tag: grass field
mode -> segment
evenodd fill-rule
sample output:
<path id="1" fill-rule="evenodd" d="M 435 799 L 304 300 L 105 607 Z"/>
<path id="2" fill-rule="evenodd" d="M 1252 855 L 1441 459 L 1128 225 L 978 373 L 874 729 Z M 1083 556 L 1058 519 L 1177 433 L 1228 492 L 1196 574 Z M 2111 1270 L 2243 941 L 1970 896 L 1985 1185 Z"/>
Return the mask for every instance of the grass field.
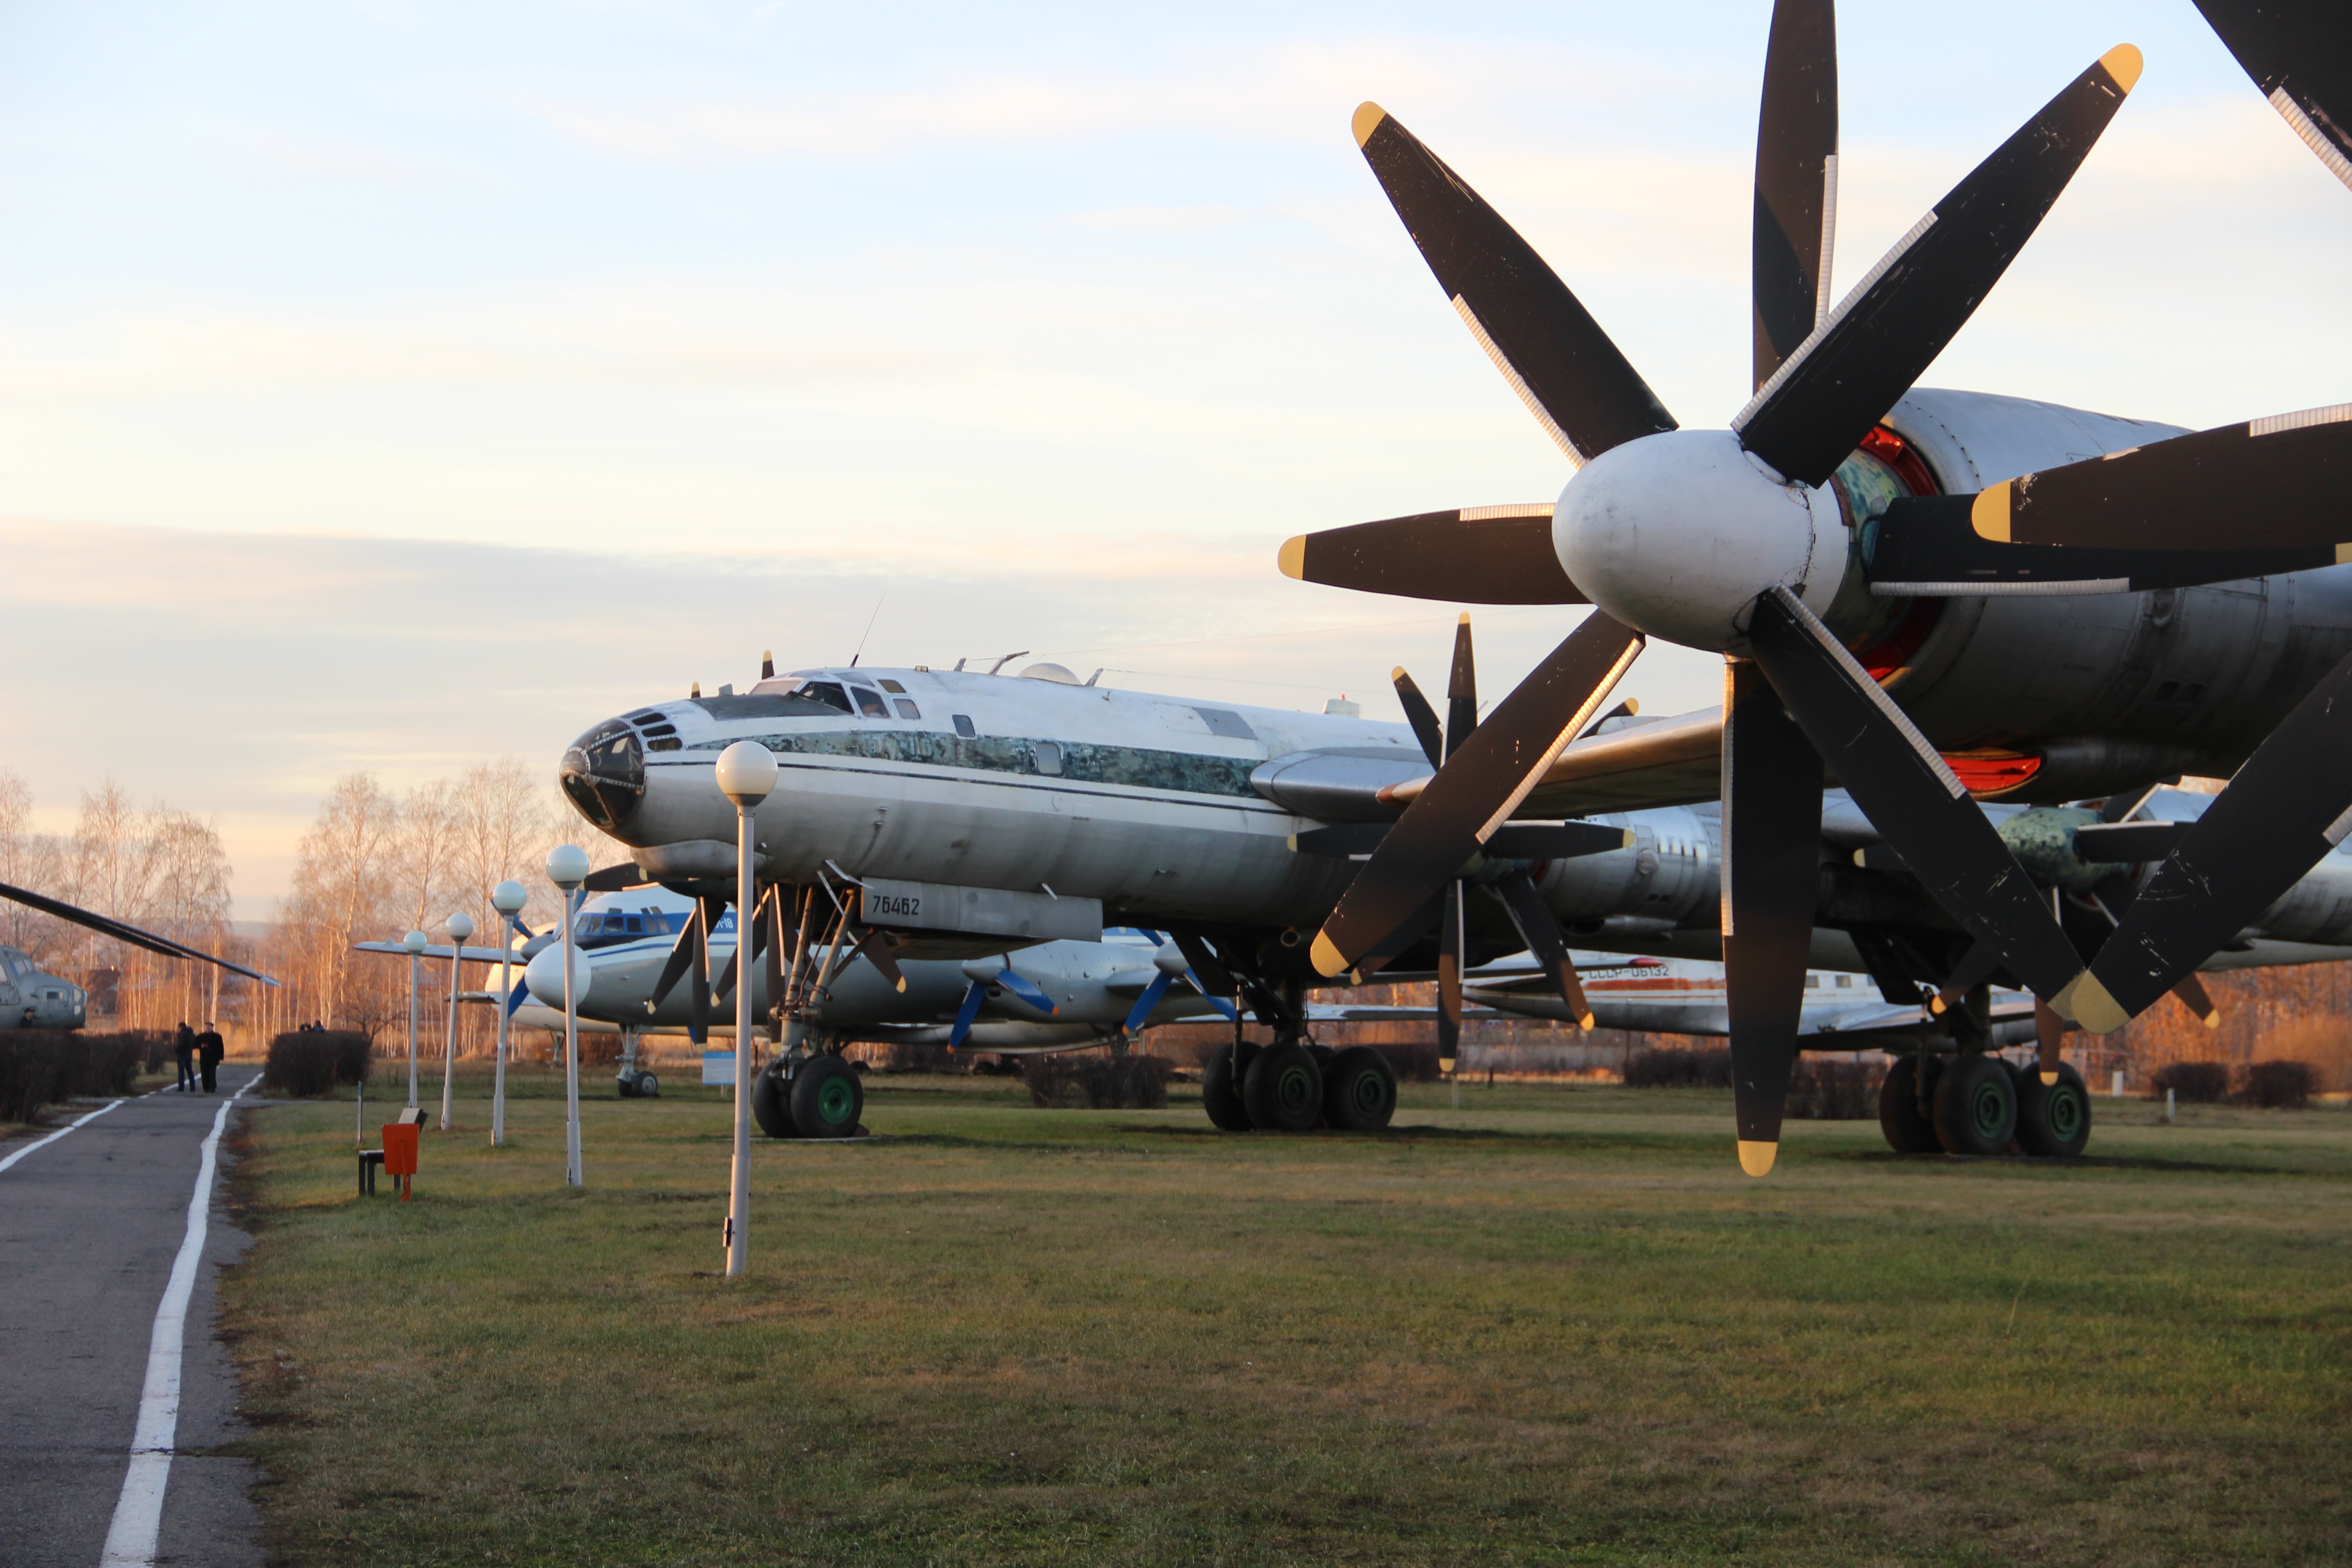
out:
<path id="1" fill-rule="evenodd" d="M 1384 1137 L 1215 1135 L 1190 1100 L 1160 1112 L 1036 1111 L 1003 1080 L 874 1079 L 860 1145 L 758 1144 L 750 1279 L 719 1279 L 730 1121 L 715 1089 L 585 1106 L 586 1191 L 562 1188 L 560 1085 L 542 1069 L 520 1075 L 509 1149 L 488 1151 L 483 1082 L 461 1079 L 461 1131 L 428 1134 L 415 1203 L 352 1198 L 350 1102 L 272 1106 L 253 1115 L 236 1180 L 258 1246 L 222 1279 L 226 1329 L 243 1366 L 273 1557 L 298 1563 L 2321 1563 L 2352 1560 L 2346 1468 L 2352 1310 L 2352 1112 L 2196 1110 L 2170 1127 L 2147 1103 L 2099 1100 L 2092 1158 L 2075 1164 L 1896 1159 L 1868 1123 L 1791 1123 L 1779 1171 L 1760 1184 L 1738 1174 L 1725 1094 L 1582 1088 L 1408 1089 L 1398 1128 Z"/>

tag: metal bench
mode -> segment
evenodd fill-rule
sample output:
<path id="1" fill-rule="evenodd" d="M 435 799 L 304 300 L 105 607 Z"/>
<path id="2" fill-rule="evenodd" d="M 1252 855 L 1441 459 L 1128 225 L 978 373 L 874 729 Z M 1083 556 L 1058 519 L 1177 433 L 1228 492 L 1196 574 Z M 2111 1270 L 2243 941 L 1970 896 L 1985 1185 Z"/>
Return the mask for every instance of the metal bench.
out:
<path id="1" fill-rule="evenodd" d="M 360 1195 L 373 1195 L 376 1189 L 376 1173 L 384 1162 L 384 1151 L 380 1149 L 358 1151 L 358 1187 Z"/>

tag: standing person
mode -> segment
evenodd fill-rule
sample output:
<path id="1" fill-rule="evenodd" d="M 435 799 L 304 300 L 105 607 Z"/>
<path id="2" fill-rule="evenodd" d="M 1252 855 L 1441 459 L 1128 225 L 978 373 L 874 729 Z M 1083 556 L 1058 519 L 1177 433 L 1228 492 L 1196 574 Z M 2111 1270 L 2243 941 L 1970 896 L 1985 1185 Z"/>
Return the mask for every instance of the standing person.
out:
<path id="1" fill-rule="evenodd" d="M 183 1021 L 178 1026 L 173 1044 L 173 1052 L 177 1065 L 176 1092 L 189 1092 L 195 1088 L 196 1079 L 193 1065 L 196 1048 L 196 1037 L 187 1022 Z"/>
<path id="2" fill-rule="evenodd" d="M 200 1060 L 203 1091 L 208 1094 L 216 1092 L 216 1070 L 225 1055 L 225 1042 L 213 1024 L 208 1022 L 206 1030 L 197 1036 L 195 1041 Z"/>

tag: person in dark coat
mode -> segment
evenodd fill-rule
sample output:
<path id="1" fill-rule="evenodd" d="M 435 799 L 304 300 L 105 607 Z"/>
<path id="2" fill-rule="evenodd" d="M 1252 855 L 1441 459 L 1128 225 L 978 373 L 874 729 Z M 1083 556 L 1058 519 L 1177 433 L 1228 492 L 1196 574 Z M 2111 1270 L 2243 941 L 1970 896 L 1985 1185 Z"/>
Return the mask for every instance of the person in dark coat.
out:
<path id="1" fill-rule="evenodd" d="M 225 1055 L 225 1042 L 214 1026 L 208 1022 L 206 1030 L 196 1036 L 195 1040 L 201 1068 L 203 1089 L 206 1094 L 216 1092 L 216 1070 Z"/>
<path id="2" fill-rule="evenodd" d="M 173 1047 L 177 1065 L 176 1092 L 189 1092 L 195 1087 L 196 1079 L 194 1064 L 196 1048 L 196 1037 L 187 1023 L 183 1021 L 178 1026 Z"/>

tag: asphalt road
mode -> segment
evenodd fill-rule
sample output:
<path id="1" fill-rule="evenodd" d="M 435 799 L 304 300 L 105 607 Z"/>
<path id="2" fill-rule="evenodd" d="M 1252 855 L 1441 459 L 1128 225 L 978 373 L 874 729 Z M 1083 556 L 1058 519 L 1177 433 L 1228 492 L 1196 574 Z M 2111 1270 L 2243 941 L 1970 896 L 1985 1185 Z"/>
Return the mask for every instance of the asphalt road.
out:
<path id="1" fill-rule="evenodd" d="M 96 1568 L 123 1487 L 159 1303 L 185 1235 L 203 1142 L 226 1094 L 256 1075 L 251 1064 L 224 1064 L 218 1096 L 166 1092 L 127 1101 L 0 1173 L 0 1559 L 14 1568 Z M 162 1517 L 158 1560 L 165 1563 L 244 1568 L 264 1562 L 247 1489 L 255 1478 L 249 1462 L 206 1455 L 236 1434 L 235 1371 L 214 1332 L 216 1268 L 236 1258 L 248 1239 L 226 1221 L 224 1206 L 229 1138 L 224 1138 L 204 1252 L 187 1313 L 177 1432 Z M 15 1139 L 0 1145 L 0 1159 L 25 1146 Z"/>

